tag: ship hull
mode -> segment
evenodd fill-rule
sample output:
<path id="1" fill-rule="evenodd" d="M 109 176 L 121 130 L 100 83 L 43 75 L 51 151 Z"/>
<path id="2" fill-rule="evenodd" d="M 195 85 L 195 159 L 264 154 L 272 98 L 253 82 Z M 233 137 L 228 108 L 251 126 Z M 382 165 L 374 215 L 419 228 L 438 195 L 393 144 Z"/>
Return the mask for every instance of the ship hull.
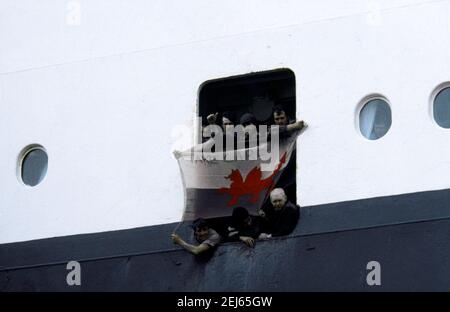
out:
<path id="1" fill-rule="evenodd" d="M 369 199 L 302 208 L 302 217 L 295 231 L 289 236 L 267 241 L 261 241 L 252 249 L 238 243 L 227 243 L 219 246 L 210 259 L 199 259 L 171 244 L 169 236 L 178 224 L 168 224 L 128 230 L 71 236 L 0 245 L 0 291 L 7 291 L 354 291 L 450 291 L 450 243 L 448 239 L 450 224 L 450 190 L 435 191 Z M 71 259 L 81 263 L 81 286 L 69 286 L 66 281 L 67 271 L 66 266 Z M 366 280 L 368 273 L 367 264 L 372 261 L 380 262 L 381 269 L 381 286 L 369 286 Z M 186 221 L 177 230 L 182 236 L 191 237 L 191 232 Z"/>

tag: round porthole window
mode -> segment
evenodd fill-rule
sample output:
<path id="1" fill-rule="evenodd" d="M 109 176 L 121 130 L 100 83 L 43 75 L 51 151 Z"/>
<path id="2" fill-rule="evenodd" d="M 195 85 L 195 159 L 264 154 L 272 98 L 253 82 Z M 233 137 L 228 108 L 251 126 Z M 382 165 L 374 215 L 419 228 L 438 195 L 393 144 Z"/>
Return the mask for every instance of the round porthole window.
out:
<path id="1" fill-rule="evenodd" d="M 448 129 L 450 128 L 450 87 L 448 86 L 439 91 L 434 98 L 433 105 L 433 116 L 436 122 L 440 127 Z"/>
<path id="2" fill-rule="evenodd" d="M 371 98 L 364 102 L 359 114 L 359 126 L 361 134 L 366 138 L 370 140 L 376 140 L 384 136 L 388 132 L 390 128 L 392 123 L 392 119 L 391 110 L 389 105 L 386 99 L 379 97 Z"/>
<path id="3" fill-rule="evenodd" d="M 42 146 L 38 145 L 33 145 L 24 149 L 20 156 L 19 163 L 19 175 L 21 180 L 24 184 L 32 187 L 36 186 L 42 182 L 46 175 L 48 166 L 48 156 L 46 150 Z"/>

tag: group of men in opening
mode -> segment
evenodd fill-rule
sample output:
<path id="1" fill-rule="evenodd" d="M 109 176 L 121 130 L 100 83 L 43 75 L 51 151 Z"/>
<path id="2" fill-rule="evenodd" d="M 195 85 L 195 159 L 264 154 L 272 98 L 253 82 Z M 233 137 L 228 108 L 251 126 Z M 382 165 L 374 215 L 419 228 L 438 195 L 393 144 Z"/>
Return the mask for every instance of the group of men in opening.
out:
<path id="1" fill-rule="evenodd" d="M 273 108 L 273 125 L 278 126 L 279 130 L 279 134 L 281 138 L 288 136 L 292 131 L 301 130 L 305 127 L 304 121 L 299 121 L 291 120 L 286 113 L 283 107 L 278 105 Z M 221 114 L 221 120 L 219 117 L 219 113 L 217 112 L 206 117 L 208 125 L 216 125 L 222 128 L 225 134 L 228 133 L 227 129 L 230 128 L 231 129 L 235 125 L 232 120 L 230 112 L 225 112 Z M 257 122 L 253 114 L 249 113 L 244 113 L 239 119 L 239 125 L 243 126 L 245 130 L 250 128 L 248 127 L 256 127 Z"/>
<path id="2" fill-rule="evenodd" d="M 270 194 L 270 203 L 259 210 L 257 215 L 251 215 L 245 207 L 235 207 L 232 212 L 231 221 L 227 228 L 227 231 L 221 235 L 209 225 L 207 221 L 203 219 L 198 219 L 194 221 L 192 227 L 198 244 L 194 245 L 188 243 L 178 235 L 174 233 L 171 236 L 172 241 L 192 253 L 196 255 L 212 249 L 217 246 L 220 242 L 235 241 L 241 241 L 249 247 L 254 247 L 257 239 L 263 240 L 273 237 L 288 235 L 295 229 L 300 215 L 300 207 L 290 202 L 282 188 L 274 188 Z M 278 126 L 280 138 L 286 137 L 295 131 L 300 131 L 307 126 L 303 121 L 299 121 L 291 120 L 281 106 L 276 106 L 273 110 L 273 125 Z M 208 125 L 215 125 L 219 126 L 227 133 L 227 126 L 234 126 L 229 114 L 223 113 L 220 121 L 218 112 L 207 116 Z M 240 124 L 245 128 L 251 126 L 256 126 L 256 121 L 253 115 L 249 113 L 245 113 L 240 118 Z M 295 166 L 295 157 L 292 164 Z M 288 187 L 288 185 L 280 185 L 283 187 Z"/>
<path id="3" fill-rule="evenodd" d="M 300 215 L 300 207 L 290 202 L 282 188 L 275 188 L 270 194 L 270 201 L 271 205 L 266 209 L 261 209 L 257 215 L 251 215 L 245 207 L 234 207 L 231 220 L 225 237 L 221 237 L 204 219 L 197 219 L 192 225 L 198 245 L 189 244 L 178 235 L 174 233 L 170 236 L 174 243 L 179 245 L 191 253 L 196 255 L 216 247 L 221 242 L 232 242 L 241 241 L 249 247 L 254 247 L 256 239 L 262 240 L 274 237 L 288 235 L 295 229 Z"/>

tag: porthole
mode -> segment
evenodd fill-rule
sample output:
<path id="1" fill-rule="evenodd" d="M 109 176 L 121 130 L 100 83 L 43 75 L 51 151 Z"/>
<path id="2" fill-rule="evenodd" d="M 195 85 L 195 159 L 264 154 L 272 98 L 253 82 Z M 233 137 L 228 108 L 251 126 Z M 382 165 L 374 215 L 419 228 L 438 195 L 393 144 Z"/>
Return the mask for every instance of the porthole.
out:
<path id="1" fill-rule="evenodd" d="M 388 102 L 386 98 L 380 97 L 370 97 L 364 101 L 358 117 L 359 119 L 359 128 L 362 135 L 366 138 L 370 140 L 375 140 L 379 139 L 385 135 L 389 130 L 391 126 L 392 122 L 392 116 L 390 107 Z"/>
<path id="2" fill-rule="evenodd" d="M 435 95 L 433 98 L 433 117 L 436 122 L 439 126 L 443 128 L 450 129 L 450 84 L 444 84 L 443 87 L 438 88 L 434 93 Z"/>
<path id="3" fill-rule="evenodd" d="M 48 163 L 48 156 L 46 150 L 42 146 L 38 145 L 30 145 L 24 149 L 20 155 L 19 160 L 19 165 L 18 172 L 20 180 L 25 185 L 33 187 L 41 183 L 44 179 L 47 173 Z"/>

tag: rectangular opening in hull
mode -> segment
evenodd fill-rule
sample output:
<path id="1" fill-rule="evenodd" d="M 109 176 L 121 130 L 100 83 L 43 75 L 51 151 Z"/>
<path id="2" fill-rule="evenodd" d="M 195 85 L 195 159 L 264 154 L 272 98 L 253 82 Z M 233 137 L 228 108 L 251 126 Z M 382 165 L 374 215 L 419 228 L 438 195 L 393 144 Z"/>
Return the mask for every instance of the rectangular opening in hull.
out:
<path id="1" fill-rule="evenodd" d="M 198 217 L 209 218 L 229 216 L 235 206 L 243 206 L 254 212 L 262 207 L 267 201 L 270 190 L 276 187 L 283 188 L 290 201 L 296 202 L 296 170 L 295 137 L 290 145 L 280 142 L 280 154 L 276 160 L 276 165 L 272 171 L 261 171 L 261 162 L 257 160 L 247 160 L 232 162 L 221 160 L 209 162 L 200 162 L 192 161 L 181 164 L 185 187 L 186 205 L 185 209 L 184 220 L 194 219 Z M 269 128 L 275 124 L 274 117 L 281 108 L 286 117 L 287 123 L 295 121 L 296 103 L 295 76 L 291 70 L 287 69 L 276 70 L 214 80 L 206 82 L 202 85 L 199 92 L 198 113 L 203 126 L 211 124 L 211 118 L 215 119 L 213 124 L 225 130 L 225 124 L 246 126 L 253 123 L 258 129 L 264 124 Z M 239 194 L 233 194 L 234 185 Z M 242 191 L 245 187 L 247 192 Z"/>

